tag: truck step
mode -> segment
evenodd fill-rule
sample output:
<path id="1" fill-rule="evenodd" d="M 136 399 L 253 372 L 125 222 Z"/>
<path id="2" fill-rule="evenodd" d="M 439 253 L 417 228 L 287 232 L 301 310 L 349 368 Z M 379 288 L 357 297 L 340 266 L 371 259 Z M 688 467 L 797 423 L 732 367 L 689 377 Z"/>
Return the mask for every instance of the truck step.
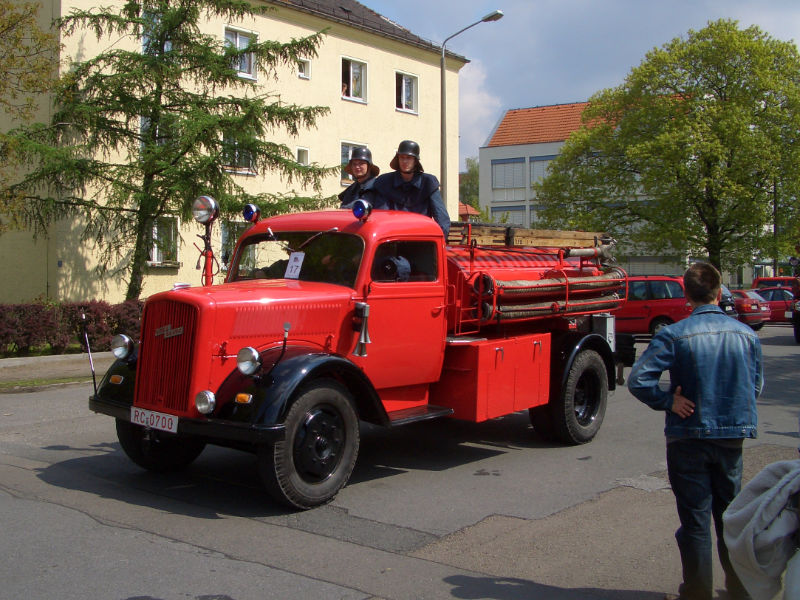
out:
<path id="1" fill-rule="evenodd" d="M 395 411 L 388 413 L 391 427 L 409 424 L 415 422 L 427 420 L 451 415 L 454 412 L 452 408 L 430 405 L 423 405 Z"/>

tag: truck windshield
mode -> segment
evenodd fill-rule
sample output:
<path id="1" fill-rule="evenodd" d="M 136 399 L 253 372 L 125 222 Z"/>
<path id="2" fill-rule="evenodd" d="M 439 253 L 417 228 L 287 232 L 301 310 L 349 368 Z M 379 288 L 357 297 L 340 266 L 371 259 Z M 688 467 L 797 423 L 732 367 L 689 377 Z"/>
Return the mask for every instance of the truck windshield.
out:
<path id="1" fill-rule="evenodd" d="M 356 235 L 341 233 L 332 230 L 328 231 L 277 232 L 249 237 L 244 240 L 232 262 L 228 281 L 238 281 L 256 279 L 294 279 L 330 283 L 353 288 L 362 258 L 364 247 L 363 239 Z"/>

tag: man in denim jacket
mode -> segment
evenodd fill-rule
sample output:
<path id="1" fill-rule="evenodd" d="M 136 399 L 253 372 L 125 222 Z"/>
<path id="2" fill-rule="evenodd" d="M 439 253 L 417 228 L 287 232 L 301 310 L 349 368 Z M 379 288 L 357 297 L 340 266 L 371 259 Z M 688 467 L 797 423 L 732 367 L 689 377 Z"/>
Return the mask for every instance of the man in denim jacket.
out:
<path id="1" fill-rule="evenodd" d="M 695 263 L 684 274 L 685 293 L 694 310 L 689 317 L 660 330 L 632 369 L 628 383 L 631 393 L 653 409 L 666 411 L 667 468 L 681 524 L 675 535 L 682 560 L 683 582 L 679 588 L 681 600 L 711 600 L 713 592 L 710 521 L 713 516 L 718 541 L 718 551 L 726 578 L 726 588 L 730 598 L 737 600 L 750 598 L 731 566 L 723 537 L 722 514 L 741 488 L 743 438 L 756 438 L 757 413 L 756 400 L 763 386 L 762 356 L 759 338 L 749 327 L 726 315 L 718 305 L 721 277 L 716 268 L 706 263 Z M 670 373 L 669 390 L 661 389 L 658 381 L 665 370 Z"/>

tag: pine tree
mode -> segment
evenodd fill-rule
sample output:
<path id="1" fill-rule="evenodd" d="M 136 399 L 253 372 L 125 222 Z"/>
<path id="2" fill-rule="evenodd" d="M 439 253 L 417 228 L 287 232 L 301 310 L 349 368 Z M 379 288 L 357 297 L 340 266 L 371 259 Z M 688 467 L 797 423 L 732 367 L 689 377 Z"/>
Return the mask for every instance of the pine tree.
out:
<path id="1" fill-rule="evenodd" d="M 42 231 L 56 219 L 81 217 L 84 239 L 94 240 L 102 250 L 101 267 L 112 264 L 128 278 L 126 300 L 139 297 L 157 218 L 170 214 L 189 220 L 193 200 L 202 193 L 216 197 L 224 214 L 233 214 L 246 203 L 257 203 L 267 214 L 320 205 L 321 180 L 331 169 L 297 164 L 289 147 L 268 139 L 275 129 L 295 135 L 329 111 L 326 107 L 289 105 L 259 88 L 254 79 L 239 76 L 243 65 L 257 69 L 259 79 L 276 78 L 278 68 L 315 56 L 322 33 L 284 43 L 252 39 L 238 44 L 201 32 L 204 20 L 220 18 L 233 25 L 267 11 L 240 0 L 128 0 L 117 9 L 75 10 L 57 23 L 64 36 L 89 32 L 108 42 L 106 50 L 70 65 L 55 87 L 56 109 L 49 124 L 35 124 L 13 132 L 13 137 L 30 163 L 32 171 L 8 191 L 27 193 L 22 219 L 35 231 Z M 314 198 L 265 193 L 249 194 L 232 174 L 237 168 L 257 172 L 277 171 L 288 185 L 294 183 L 317 192 Z"/>

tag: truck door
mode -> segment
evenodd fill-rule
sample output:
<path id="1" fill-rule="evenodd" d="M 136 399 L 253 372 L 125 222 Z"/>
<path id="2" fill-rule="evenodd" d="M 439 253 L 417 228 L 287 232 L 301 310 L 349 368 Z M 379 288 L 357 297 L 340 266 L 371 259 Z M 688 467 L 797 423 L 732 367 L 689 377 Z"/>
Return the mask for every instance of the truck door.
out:
<path id="1" fill-rule="evenodd" d="M 437 241 L 415 241 L 396 240 L 383 243 L 376 249 L 370 269 L 369 291 L 365 300 L 369 306 L 368 328 L 371 343 L 366 346 L 367 357 L 350 357 L 364 369 L 376 389 L 407 387 L 430 383 L 439 380 L 443 359 L 446 331 L 445 285 L 440 245 Z"/>

